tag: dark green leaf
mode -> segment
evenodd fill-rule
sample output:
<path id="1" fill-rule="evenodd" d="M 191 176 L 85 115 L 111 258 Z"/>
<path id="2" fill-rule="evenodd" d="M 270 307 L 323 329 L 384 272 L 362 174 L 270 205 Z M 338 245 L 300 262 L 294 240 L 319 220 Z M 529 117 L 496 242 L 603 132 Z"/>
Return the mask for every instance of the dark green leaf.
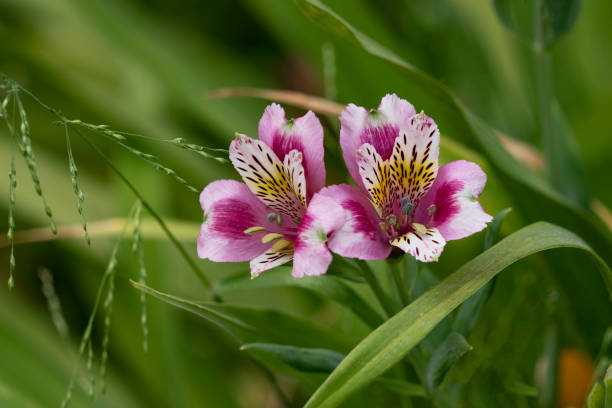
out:
<path id="1" fill-rule="evenodd" d="M 428 363 L 425 372 L 425 385 L 429 393 L 433 394 L 438 386 L 443 380 L 445 375 L 455 362 L 463 355 L 472 349 L 472 347 L 461 334 L 452 331 L 445 340 L 435 351 Z"/>
<path id="2" fill-rule="evenodd" d="M 538 398 L 538 393 L 537 389 L 533 386 L 517 381 L 513 381 L 505 384 L 506 389 L 511 392 L 515 394 L 527 397 L 534 398 Z"/>
<path id="3" fill-rule="evenodd" d="M 346 307 L 351 310 L 367 324 L 372 327 L 376 327 L 383 322 L 382 316 L 374 309 L 356 292 L 339 278 L 335 276 L 327 275 L 315 277 L 306 277 L 298 279 L 292 277 L 290 268 L 284 267 L 280 267 L 269 271 L 261 275 L 256 279 L 251 279 L 249 274 L 245 274 L 230 278 L 219 283 L 215 288 L 215 294 L 220 295 L 233 291 L 254 289 L 272 287 L 279 287 L 290 286 L 299 287 L 314 292 L 321 296 L 328 298 Z"/>
<path id="4" fill-rule="evenodd" d="M 569 31 L 577 19 L 580 6 L 579 0 L 494 0 L 495 9 L 500 19 L 506 27 L 524 41 L 530 44 L 540 41 L 537 30 L 541 30 L 541 41 L 544 47 L 549 47 L 563 34 Z"/>
<path id="5" fill-rule="evenodd" d="M 492 292 L 494 280 L 485 285 L 485 286 L 463 303 L 459 309 L 453 323 L 453 330 L 467 336 L 476 322 L 485 303 Z M 484 249 L 486 250 L 499 241 L 501 224 L 506 215 L 512 210 L 508 208 L 497 213 L 493 220 L 488 226 L 486 231 Z"/>
<path id="6" fill-rule="evenodd" d="M 299 371 L 313 373 L 329 373 L 342 361 L 344 355 L 331 350 L 323 349 L 307 348 L 276 344 L 264 343 L 251 343 L 242 345 L 241 350 L 246 351 L 253 355 L 267 355 L 279 359 L 289 366 Z"/>
<path id="7" fill-rule="evenodd" d="M 322 347 L 344 351 L 351 347 L 351 341 L 336 333 L 327 331 L 306 320 L 283 313 L 275 310 L 261 309 L 209 302 L 200 303 L 184 299 L 157 291 L 144 285 L 130 281 L 134 287 L 165 302 L 193 313 L 213 323 L 233 335 L 240 343 L 269 342 L 309 347 Z"/>
<path id="8" fill-rule="evenodd" d="M 308 401 L 306 407 L 335 407 L 356 391 L 371 382 L 399 361 L 433 329 L 443 318 L 500 272 L 513 263 L 532 254 L 554 248 L 567 247 L 582 249 L 592 255 L 597 262 L 609 293 L 612 293 L 612 272 L 599 256 L 580 238 L 571 232 L 551 224 L 540 222 L 528 226 L 514 233 L 464 265 L 375 330 L 353 349 Z"/>

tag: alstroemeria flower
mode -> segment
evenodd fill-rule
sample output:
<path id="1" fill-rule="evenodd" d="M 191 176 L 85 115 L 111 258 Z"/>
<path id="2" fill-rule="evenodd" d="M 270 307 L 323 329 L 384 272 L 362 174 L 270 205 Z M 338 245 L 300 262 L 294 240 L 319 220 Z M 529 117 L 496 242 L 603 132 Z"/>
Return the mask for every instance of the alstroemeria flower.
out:
<path id="1" fill-rule="evenodd" d="M 364 259 L 384 259 L 396 247 L 424 262 L 437 261 L 447 241 L 463 238 L 485 228 L 492 217 L 484 212 L 477 200 L 486 184 L 486 175 L 477 164 L 461 160 L 438 167 L 440 133 L 434 121 L 423 113 L 417 114 L 410 103 L 393 95 L 387 95 L 382 100 L 377 110 L 369 110 L 350 104 L 341 115 L 340 141 L 346 165 L 358 188 L 347 185 L 330 186 L 317 194 L 332 200 L 345 211 L 347 222 L 338 230 L 332 232 L 326 247 L 342 256 Z M 315 218 L 325 214 L 312 212 Z"/>
<path id="2" fill-rule="evenodd" d="M 200 195 L 200 202 L 205 216 L 198 239 L 198 257 L 220 262 L 235 262 L 250 261 L 251 276 L 257 276 L 264 271 L 293 260 L 294 252 L 309 251 L 309 245 L 302 245 L 299 250 L 295 242 L 304 219 L 308 219 L 307 205 L 315 193 L 325 185 L 323 129 L 317 117 L 310 111 L 302 117 L 287 121 L 283 110 L 277 103 L 267 107 L 259 123 L 259 141 L 244 135 L 237 135 L 230 145 L 230 160 L 243 179 L 244 183 L 231 180 L 219 180 L 208 185 Z M 326 272 L 326 264 L 324 271 L 294 270 L 294 276 Z"/>

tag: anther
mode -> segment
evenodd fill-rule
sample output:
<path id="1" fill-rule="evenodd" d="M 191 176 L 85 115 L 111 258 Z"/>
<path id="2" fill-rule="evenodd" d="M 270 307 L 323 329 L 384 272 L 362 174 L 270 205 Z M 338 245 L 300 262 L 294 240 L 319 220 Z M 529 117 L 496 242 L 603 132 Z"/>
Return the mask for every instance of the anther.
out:
<path id="1" fill-rule="evenodd" d="M 269 213 L 267 216 L 267 221 L 272 223 L 273 222 L 277 221 L 278 215 L 275 213 Z"/>
<path id="2" fill-rule="evenodd" d="M 265 228 L 261 226 L 253 226 L 255 227 L 251 227 L 244 230 L 243 233 L 249 235 L 258 234 L 256 233 L 264 232 L 265 230 Z"/>
<path id="3" fill-rule="evenodd" d="M 435 212 L 436 210 L 436 206 L 435 204 L 431 204 L 428 208 L 428 213 L 431 217 Z"/>
<path id="4" fill-rule="evenodd" d="M 402 215 L 404 215 L 409 216 L 413 214 L 415 208 L 413 204 L 411 202 L 409 197 L 404 197 L 401 201 L 401 211 Z"/>
<path id="5" fill-rule="evenodd" d="M 279 233 L 269 233 L 265 235 L 264 235 L 261 240 L 262 243 L 266 244 L 281 238 L 283 237 L 283 235 Z"/>

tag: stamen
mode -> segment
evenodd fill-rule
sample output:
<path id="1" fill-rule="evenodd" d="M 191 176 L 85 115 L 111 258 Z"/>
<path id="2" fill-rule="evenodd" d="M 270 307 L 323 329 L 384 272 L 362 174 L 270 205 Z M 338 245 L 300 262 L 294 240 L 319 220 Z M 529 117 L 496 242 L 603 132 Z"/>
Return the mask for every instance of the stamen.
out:
<path id="1" fill-rule="evenodd" d="M 428 212 L 429 216 L 431 216 L 435 213 L 436 209 L 436 208 L 435 204 L 431 204 L 428 208 Z"/>
<path id="2" fill-rule="evenodd" d="M 267 216 L 267 218 L 268 222 L 272 222 L 271 223 L 276 221 L 278 222 L 277 220 L 279 216 L 278 217 L 277 213 L 269 213 Z"/>
<path id="3" fill-rule="evenodd" d="M 244 230 L 244 234 L 251 235 L 266 231 L 265 230 L 265 228 L 261 226 L 253 226 L 255 227 L 251 227 Z"/>
<path id="4" fill-rule="evenodd" d="M 272 252 L 280 251 L 282 250 L 293 244 L 292 242 L 284 239 L 280 239 L 267 251 Z"/>
<path id="5" fill-rule="evenodd" d="M 276 221 L 278 226 L 280 227 L 282 226 L 282 222 L 281 215 L 279 212 L 276 216 Z"/>
<path id="6" fill-rule="evenodd" d="M 418 234 L 425 234 L 427 231 L 427 226 L 426 228 L 423 224 L 417 223 L 413 223 L 412 225 L 415 230 Z"/>
<path id="7" fill-rule="evenodd" d="M 393 225 L 397 224 L 397 220 L 398 221 L 395 215 L 391 214 L 386 217 L 387 224 Z"/>
<path id="8" fill-rule="evenodd" d="M 415 208 L 411 201 L 409 197 L 404 197 L 401 201 L 401 211 L 402 215 L 409 216 L 413 214 Z"/>
<path id="9" fill-rule="evenodd" d="M 262 243 L 266 244 L 279 239 L 283 237 L 283 235 L 279 233 L 269 233 L 265 235 L 264 235 L 261 240 Z"/>
<path id="10" fill-rule="evenodd" d="M 387 223 L 381 221 L 380 223 L 379 221 L 379 227 L 381 231 L 386 232 L 387 230 Z"/>

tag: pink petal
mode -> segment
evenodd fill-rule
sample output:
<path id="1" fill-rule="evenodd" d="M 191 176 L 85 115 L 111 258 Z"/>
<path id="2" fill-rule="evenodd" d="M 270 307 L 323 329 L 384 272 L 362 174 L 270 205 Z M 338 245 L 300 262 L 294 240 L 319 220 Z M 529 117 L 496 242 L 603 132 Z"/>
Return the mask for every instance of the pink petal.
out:
<path id="1" fill-rule="evenodd" d="M 421 231 L 416 230 L 395 238 L 391 242 L 391 244 L 414 256 L 418 261 L 427 262 L 437 261 L 445 245 L 445 241 L 443 237 L 436 228 L 426 228 L 421 225 L 422 229 Z"/>
<path id="2" fill-rule="evenodd" d="M 340 140 L 344 159 L 347 167 L 356 184 L 364 190 L 364 186 L 360 177 L 356 160 L 356 150 L 365 143 L 372 144 L 383 160 L 387 160 L 391 155 L 395 139 L 399 135 L 399 131 L 407 125 L 409 120 L 415 113 L 414 107 L 408 102 L 399 98 L 394 94 L 388 94 L 382 99 L 377 111 L 371 114 L 364 108 L 350 103 L 340 116 L 341 127 Z"/>
<path id="3" fill-rule="evenodd" d="M 392 155 L 389 162 L 391 178 L 398 201 L 408 197 L 412 205 L 416 206 L 432 185 L 436 177 L 438 169 L 438 164 L 440 133 L 434 121 L 423 113 L 412 116 L 408 124 L 403 128 L 395 142 Z"/>
<path id="4" fill-rule="evenodd" d="M 291 177 L 284 165 L 266 143 L 252 139 L 244 135 L 239 135 L 236 139 L 232 141 L 229 152 L 230 160 L 249 188 L 264 204 L 272 209 L 288 216 L 298 225 L 305 211 L 305 199 L 299 196 L 299 192 L 294 191 Z M 288 159 L 287 165 L 292 166 L 294 171 L 299 171 L 300 164 L 294 162 L 299 158 L 294 155 Z"/>
<path id="5" fill-rule="evenodd" d="M 199 257 L 218 262 L 236 262 L 247 261 L 266 251 L 270 244 L 262 244 L 261 239 L 265 232 L 250 235 L 243 232 L 249 228 L 256 226 L 269 226 L 266 216 L 266 208 L 251 192 L 245 184 L 232 180 L 218 180 L 208 185 L 200 195 L 200 201 L 204 214 L 205 219 L 201 227 L 197 247 Z M 278 231 L 278 226 L 270 225 L 273 230 Z"/>
<path id="6" fill-rule="evenodd" d="M 468 236 L 484 229 L 493 218 L 485 212 L 477 200 L 486 184 L 486 175 L 477 164 L 463 160 L 451 162 L 439 168 L 437 177 L 429 191 L 420 202 L 415 212 L 415 221 L 430 226 L 436 227 L 447 241 L 459 239 Z M 435 210 L 431 216 L 428 209 L 435 204 Z"/>
<path id="7" fill-rule="evenodd" d="M 324 274 L 332 260 L 332 256 L 326 245 L 329 235 L 343 226 L 345 222 L 345 213 L 343 208 L 331 198 L 322 195 L 318 193 L 313 198 L 308 207 L 305 215 L 298 230 L 298 235 L 295 244 L 295 251 L 292 276 L 301 278 L 306 275 L 313 276 Z"/>
<path id="8" fill-rule="evenodd" d="M 286 120 L 283 108 L 277 104 L 271 104 L 266 109 L 259 123 L 259 139 L 266 143 L 276 154 L 281 162 L 292 149 L 303 153 L 303 163 L 305 171 L 307 194 L 308 199 L 325 185 L 325 168 L 323 164 L 324 155 L 323 140 L 323 129 L 319 120 L 313 112 L 309 111 L 302 117 L 294 119 L 292 123 Z"/>
<path id="9" fill-rule="evenodd" d="M 384 259 L 390 254 L 391 249 L 386 236 L 379 228 L 380 220 L 373 205 L 369 201 L 367 195 L 356 188 L 348 185 L 344 184 L 330 186 L 321 190 L 319 194 L 331 198 L 345 210 L 345 224 L 338 230 L 333 233 L 327 243 L 329 249 L 342 256 L 356 258 L 365 260 Z"/>

